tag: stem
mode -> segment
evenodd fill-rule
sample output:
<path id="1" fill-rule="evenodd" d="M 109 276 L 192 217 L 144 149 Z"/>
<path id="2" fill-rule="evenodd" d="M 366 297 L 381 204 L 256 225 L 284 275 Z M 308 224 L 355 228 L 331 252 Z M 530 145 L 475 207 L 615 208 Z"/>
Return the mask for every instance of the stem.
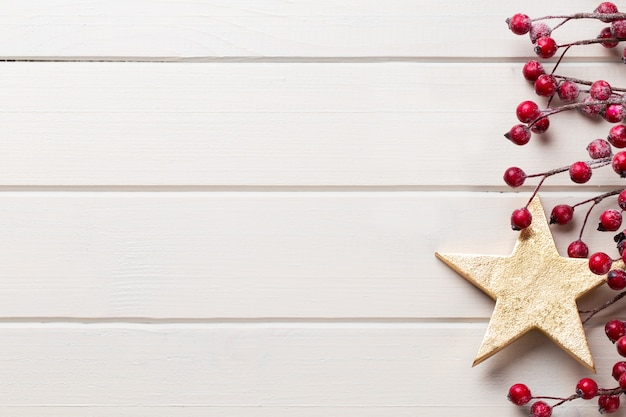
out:
<path id="1" fill-rule="evenodd" d="M 551 116 L 558 113 L 571 110 L 575 110 L 586 107 L 598 105 L 622 104 L 626 103 L 626 97 L 622 96 L 618 98 L 610 98 L 606 100 L 598 100 L 586 102 L 579 102 L 567 104 L 562 106 L 550 109 L 547 109 L 543 112 L 536 118 L 529 123 L 528 122 L 528 127 L 531 127 L 537 123 L 542 118 Z"/>
<path id="2" fill-rule="evenodd" d="M 594 83 L 591 81 L 584 80 L 571 77 L 564 76 L 553 74 L 552 74 L 554 77 L 565 81 L 570 81 L 578 84 L 591 86 Z M 617 91 L 626 92 L 626 88 L 614 87 L 613 86 L 611 87 L 613 91 Z"/>
<path id="3" fill-rule="evenodd" d="M 592 310 L 585 311 L 581 311 L 578 313 L 589 313 L 589 317 L 588 315 L 582 322 L 584 324 L 588 321 L 594 316 L 601 311 L 609 307 L 621 299 L 625 296 L 626 296 L 626 291 L 620 293 L 611 299 L 607 301 L 603 304 L 599 306 Z"/>
<path id="4" fill-rule="evenodd" d="M 557 45 L 559 48 L 562 47 L 568 47 L 582 45 L 587 45 L 600 43 L 611 42 L 619 42 L 626 41 L 626 39 L 624 38 L 593 38 L 595 39 L 590 39 L 578 41 L 573 42 L 565 44 Z"/>
<path id="5" fill-rule="evenodd" d="M 571 15 L 551 15 L 533 19 L 530 21 L 537 21 L 555 19 L 564 19 L 568 20 L 575 19 L 602 19 L 603 21 L 610 22 L 617 20 L 621 20 L 626 19 L 626 13 L 614 13 L 610 14 L 594 13 L 576 13 Z"/>

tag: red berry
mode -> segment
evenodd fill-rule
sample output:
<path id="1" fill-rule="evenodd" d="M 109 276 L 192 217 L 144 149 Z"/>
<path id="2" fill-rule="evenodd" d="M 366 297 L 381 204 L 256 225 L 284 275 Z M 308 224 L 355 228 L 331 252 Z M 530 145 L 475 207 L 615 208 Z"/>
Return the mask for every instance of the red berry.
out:
<path id="1" fill-rule="evenodd" d="M 589 250 L 587 245 L 581 240 L 577 240 L 569 244 L 567 251 L 570 258 L 586 258 L 589 254 Z"/>
<path id="2" fill-rule="evenodd" d="M 623 336 L 626 335 L 626 326 L 623 321 L 619 320 L 611 320 L 605 324 L 605 332 L 610 341 L 614 343 Z M 609 274 L 612 272 L 610 270 Z M 626 365 L 626 362 L 623 363 Z"/>
<path id="3" fill-rule="evenodd" d="M 612 151 L 611 146 L 609 142 L 603 139 L 597 139 L 591 142 L 590 142 L 586 149 L 588 152 L 591 159 L 599 159 L 606 158 L 612 155 Z"/>
<path id="4" fill-rule="evenodd" d="M 545 36 L 537 39 L 535 48 L 534 49 L 535 53 L 540 57 L 545 59 L 550 58 L 556 54 L 558 47 L 555 41 L 551 37 Z"/>
<path id="5" fill-rule="evenodd" d="M 578 97 L 580 92 L 579 88 L 577 84 L 573 82 L 568 80 L 561 83 L 558 88 L 557 92 L 560 99 L 565 102 L 570 102 L 575 101 Z"/>
<path id="6" fill-rule="evenodd" d="M 521 168 L 515 167 L 509 167 L 505 172 L 503 178 L 506 184 L 511 187 L 515 188 L 520 186 L 524 184 L 526 178 L 526 174 Z"/>
<path id="7" fill-rule="evenodd" d="M 519 121 L 523 123 L 528 123 L 530 122 L 539 116 L 541 112 L 538 105 L 535 102 L 528 100 L 522 102 L 517 106 L 516 110 L 516 114 Z"/>
<path id="8" fill-rule="evenodd" d="M 554 95 L 557 89 L 558 84 L 555 78 L 551 75 L 545 74 L 541 74 L 535 82 L 534 88 L 537 95 L 547 97 Z"/>
<path id="9" fill-rule="evenodd" d="M 619 152 L 613 156 L 612 163 L 612 167 L 615 172 L 623 178 L 626 177 L 626 152 L 622 151 L 623 152 Z"/>
<path id="10" fill-rule="evenodd" d="M 619 206 L 624 210 L 626 210 L 626 190 L 622 190 L 618 196 L 617 201 Z"/>
<path id="11" fill-rule="evenodd" d="M 589 181 L 592 175 L 592 170 L 590 166 L 585 162 L 579 161 L 571 165 L 569 171 L 570 178 L 573 182 L 581 184 Z"/>
<path id="12" fill-rule="evenodd" d="M 626 336 L 621 336 L 615 343 L 618 354 L 624 357 L 626 357 Z"/>
<path id="13" fill-rule="evenodd" d="M 590 96 L 595 100 L 606 100 L 610 98 L 612 93 L 612 89 L 609 83 L 603 80 L 596 80 L 591 86 L 589 92 Z"/>
<path id="14" fill-rule="evenodd" d="M 620 376 L 624 373 L 626 372 L 626 361 L 620 361 L 615 363 L 612 369 L 612 375 L 615 380 L 619 380 Z"/>
<path id="15" fill-rule="evenodd" d="M 610 2 L 603 2 L 598 5 L 598 6 L 594 11 L 594 13 L 605 14 L 611 14 L 618 13 L 618 9 L 616 5 Z M 607 20 L 605 19 L 599 19 L 605 22 L 607 22 Z"/>
<path id="16" fill-rule="evenodd" d="M 622 121 L 626 116 L 626 109 L 623 105 L 619 104 L 610 104 L 605 108 L 604 112 L 601 113 L 605 120 L 611 123 L 616 123 Z"/>
<path id="17" fill-rule="evenodd" d="M 550 417 L 552 414 L 552 407 L 543 401 L 538 401 L 532 404 L 530 411 L 530 416 L 533 417 Z"/>
<path id="18" fill-rule="evenodd" d="M 524 145 L 530 141 L 531 135 L 530 129 L 526 125 L 520 124 L 511 127 L 510 131 L 505 134 L 505 137 L 515 144 L 518 145 Z"/>
<path id="19" fill-rule="evenodd" d="M 623 392 L 624 391 L 626 390 L 626 373 L 621 373 L 623 374 L 619 376 L 618 383 Z"/>
<path id="20" fill-rule="evenodd" d="M 626 36 L 626 20 L 618 20 L 611 22 L 611 29 L 614 37 L 617 38 L 625 38 Z"/>
<path id="21" fill-rule="evenodd" d="M 550 220 L 550 225 L 555 223 L 560 225 L 564 225 L 569 223 L 573 219 L 574 209 L 573 207 L 568 205 L 562 204 L 563 205 L 558 205 L 554 207 L 551 213 Z"/>
<path id="22" fill-rule="evenodd" d="M 526 207 L 514 210 L 511 216 L 511 226 L 513 230 L 520 230 L 524 229 L 529 226 L 532 222 L 532 216 L 529 210 Z"/>
<path id="23" fill-rule="evenodd" d="M 602 231 L 617 231 L 621 227 L 622 221 L 622 216 L 620 212 L 616 210 L 612 209 L 606 209 L 600 216 L 599 220 L 599 224 L 597 230 Z"/>
<path id="24" fill-rule="evenodd" d="M 603 275 L 607 273 L 610 269 L 612 264 L 612 260 L 606 253 L 602 252 L 596 252 L 590 256 L 589 261 L 589 269 L 595 274 L 599 275 Z"/>
<path id="25" fill-rule="evenodd" d="M 530 17 L 524 14 L 518 13 L 506 20 L 509 28 L 512 32 L 518 35 L 522 35 L 528 33 L 531 27 L 532 23 Z"/>
<path id="26" fill-rule="evenodd" d="M 526 80 L 535 82 L 539 76 L 545 73 L 545 71 L 542 65 L 539 61 L 534 60 L 530 60 L 524 65 L 523 70 L 523 75 Z"/>
<path id="27" fill-rule="evenodd" d="M 590 378 L 583 378 L 576 384 L 576 391 L 577 395 L 584 399 L 590 399 L 595 397 L 598 391 L 598 387 L 596 382 Z"/>
<path id="28" fill-rule="evenodd" d="M 542 22 L 537 22 L 532 24 L 529 33 L 530 39 L 533 44 L 535 44 L 537 40 L 543 37 L 550 37 L 552 29 L 546 24 Z"/>
<path id="29" fill-rule="evenodd" d="M 612 31 L 610 27 L 606 27 L 602 29 L 597 37 L 599 39 L 614 39 Z M 603 42 L 600 44 L 606 48 L 613 48 L 617 46 L 619 42 L 613 41 L 606 41 L 608 42 Z"/>
<path id="30" fill-rule="evenodd" d="M 613 413 L 618 410 L 620 405 L 620 401 L 619 396 L 615 395 L 601 395 L 598 399 L 599 411 L 601 414 L 606 413 Z"/>
<path id="31" fill-rule="evenodd" d="M 626 147 L 626 125 L 621 124 L 612 127 L 609 132 L 607 140 L 611 144 L 617 148 L 622 148 Z"/>
<path id="32" fill-rule="evenodd" d="M 548 117 L 542 117 L 533 124 L 530 128 L 531 132 L 537 134 L 541 134 L 547 131 L 550 125 L 550 121 L 549 121 Z"/>
<path id="33" fill-rule="evenodd" d="M 516 405 L 522 406 L 528 403 L 532 398 L 531 392 L 527 386 L 523 384 L 518 383 L 511 386 L 509 390 L 508 397 L 509 400 Z"/>
<path id="34" fill-rule="evenodd" d="M 589 105 L 579 108 L 579 112 L 584 115 L 590 117 L 595 117 L 599 116 L 604 107 L 602 104 L 589 104 Z M 583 99 L 583 103 L 597 102 L 590 96 L 588 96 Z"/>
<path id="35" fill-rule="evenodd" d="M 620 269 L 610 270 L 607 276 L 607 284 L 612 290 L 620 291 L 626 288 L 626 271 Z"/>

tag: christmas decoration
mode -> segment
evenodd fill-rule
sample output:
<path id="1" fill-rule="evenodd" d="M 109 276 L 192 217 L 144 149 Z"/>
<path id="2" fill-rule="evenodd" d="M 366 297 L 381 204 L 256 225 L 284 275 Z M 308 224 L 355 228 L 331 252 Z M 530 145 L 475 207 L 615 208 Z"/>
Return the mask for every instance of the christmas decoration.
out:
<path id="1" fill-rule="evenodd" d="M 607 131 L 606 138 L 586 138 L 586 160 L 573 161 L 570 165 L 530 174 L 519 167 L 510 167 L 504 172 L 503 181 L 512 188 L 521 187 L 530 179 L 539 178 L 538 184 L 525 205 L 513 211 L 510 218 L 511 228 L 520 231 L 517 244 L 509 257 L 481 255 L 437 254 L 440 259 L 497 301 L 483 342 L 474 363 L 479 363 L 508 345 L 532 328 L 537 328 L 593 371 L 593 362 L 583 328 L 584 324 L 597 313 L 626 297 L 626 230 L 622 230 L 623 212 L 626 208 L 626 187 L 617 188 L 573 204 L 558 204 L 552 208 L 548 222 L 556 228 L 572 223 L 580 207 L 588 205 L 577 239 L 569 244 L 566 260 L 556 251 L 541 204 L 536 196 L 545 181 L 552 176 L 566 173 L 574 184 L 587 184 L 596 169 L 608 168 L 621 178 L 626 177 L 626 88 L 620 88 L 601 78 L 586 80 L 560 73 L 558 68 L 572 47 L 584 47 L 613 50 L 626 40 L 626 13 L 620 13 L 617 6 L 610 2 L 601 2 L 593 11 L 533 18 L 520 12 L 506 19 L 510 31 L 517 35 L 529 35 L 532 53 L 538 57 L 525 63 L 520 73 L 543 104 L 527 99 L 518 104 L 514 112 L 518 122 L 503 135 L 515 146 L 524 146 L 549 129 L 551 119 L 563 112 L 576 111 L 583 117 L 614 124 Z M 508 398 L 514 405 L 526 407 L 531 417 L 550 417 L 556 407 L 578 399 L 595 401 L 600 413 L 613 413 L 619 410 L 622 394 L 626 393 L 626 361 L 616 361 L 611 372 L 617 386 L 606 388 L 599 387 L 594 379 L 585 376 L 572 385 L 572 394 L 566 397 L 535 396 L 526 384 L 516 383 L 509 388 Z M 604 252 L 590 251 L 585 239 L 585 228 L 595 208 L 613 199 L 615 204 L 598 215 L 597 232 L 610 233 L 616 245 L 616 257 Z M 582 321 L 574 301 L 582 294 L 604 283 L 610 288 L 621 292 L 588 313 Z M 554 34 L 561 26 L 574 24 L 583 18 L 602 25 L 591 35 L 578 40 L 563 42 Z M 626 358 L 626 322 L 616 317 L 605 324 L 605 333 L 610 342 L 614 343 L 617 354 Z M 626 63 L 626 49 L 622 49 L 618 59 Z M 567 137 L 567 147 L 577 138 Z"/>
<path id="2" fill-rule="evenodd" d="M 535 197 L 528 207 L 533 219 L 532 224 L 521 231 L 511 256 L 451 254 L 436 253 L 436 256 L 461 275 L 497 301 L 495 308 L 474 363 L 478 364 L 502 349 L 532 329 L 540 330 L 567 352 L 590 369 L 595 369 L 575 300 L 605 282 L 605 278 L 590 272 L 587 260 L 562 257 L 557 251 L 539 198 Z"/>

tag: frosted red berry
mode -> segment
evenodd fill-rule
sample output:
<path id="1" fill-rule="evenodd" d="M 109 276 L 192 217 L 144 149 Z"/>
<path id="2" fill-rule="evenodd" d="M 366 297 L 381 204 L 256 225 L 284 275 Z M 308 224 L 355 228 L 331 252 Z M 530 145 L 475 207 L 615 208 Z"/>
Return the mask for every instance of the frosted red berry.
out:
<path id="1" fill-rule="evenodd" d="M 516 111 L 516 115 L 519 121 L 523 123 L 528 123 L 530 122 L 539 116 L 541 112 L 538 105 L 535 102 L 528 100 L 522 102 L 517 106 Z"/>
<path id="2" fill-rule="evenodd" d="M 606 413 L 613 413 L 618 410 L 620 405 L 620 401 L 619 396 L 613 395 L 601 395 L 598 399 L 599 411 L 601 414 Z"/>
<path id="3" fill-rule="evenodd" d="M 602 80 L 598 80 L 593 82 L 590 88 L 589 93 L 592 98 L 596 100 L 606 100 L 610 98 L 612 93 L 612 89 L 610 85 L 607 81 Z"/>
<path id="4" fill-rule="evenodd" d="M 590 256 L 588 264 L 591 271 L 595 274 L 599 275 L 603 275 L 607 273 L 610 269 L 612 264 L 612 260 L 606 253 L 602 252 L 596 252 Z"/>
<path id="5" fill-rule="evenodd" d="M 533 82 L 537 80 L 540 75 L 545 74 L 545 70 L 540 62 L 536 60 L 529 60 L 524 66 L 522 72 L 525 79 Z"/>
<path id="6" fill-rule="evenodd" d="M 619 269 L 613 269 L 615 270 L 610 270 L 607 276 L 607 284 L 612 290 L 620 291 L 626 288 L 626 271 Z"/>
<path id="7" fill-rule="evenodd" d="M 605 120 L 611 123 L 617 123 L 623 120 L 626 116 L 626 109 L 622 104 L 609 104 L 604 110 L 601 114 Z"/>
<path id="8" fill-rule="evenodd" d="M 605 325 L 605 333 L 610 341 L 614 343 L 623 336 L 626 335 L 626 326 L 622 320 L 609 320 Z M 612 272 L 610 270 L 609 274 Z"/>
<path id="9" fill-rule="evenodd" d="M 524 184 L 526 178 L 526 174 L 521 168 L 515 167 L 509 167 L 505 172 L 503 178 L 506 184 L 511 187 L 515 188 L 520 186 Z"/>
<path id="10" fill-rule="evenodd" d="M 550 224 L 555 224 L 563 225 L 567 224 L 572 221 L 574 213 L 574 209 L 571 205 L 562 204 L 554 207 L 552 210 L 550 218 Z"/>
<path id="11" fill-rule="evenodd" d="M 543 37 L 550 37 L 552 29 L 544 22 L 536 22 L 531 25 L 529 32 L 530 39 L 533 44 L 535 44 L 537 40 Z"/>
<path id="12" fill-rule="evenodd" d="M 522 35 L 528 33 L 531 27 L 532 23 L 530 17 L 524 14 L 518 13 L 507 19 L 506 22 L 510 30 L 514 33 L 518 35 Z"/>
<path id="13" fill-rule="evenodd" d="M 626 177 L 626 152 L 622 151 L 617 153 L 613 156 L 612 163 L 612 167 L 615 172 L 623 178 Z"/>
<path id="14" fill-rule="evenodd" d="M 606 27 L 602 29 L 597 37 L 599 39 L 614 39 L 612 31 L 610 27 Z M 619 42 L 615 41 L 605 41 L 607 42 L 603 42 L 600 44 L 606 48 L 613 48 L 617 46 Z"/>
<path id="15" fill-rule="evenodd" d="M 511 386 L 509 390 L 508 398 L 514 405 L 522 406 L 528 403 L 532 398 L 531 392 L 527 386 L 523 384 L 518 383 Z"/>
<path id="16" fill-rule="evenodd" d="M 612 155 L 612 151 L 611 146 L 609 142 L 603 139 L 596 139 L 589 143 L 586 149 L 588 152 L 591 159 L 599 159 L 606 158 Z"/>
<path id="17" fill-rule="evenodd" d="M 621 212 L 613 209 L 607 209 L 600 214 L 599 220 L 599 224 L 597 230 L 602 231 L 617 231 L 621 227 L 622 221 L 622 216 Z"/>
<path id="18" fill-rule="evenodd" d="M 590 117 L 595 117 L 599 116 L 602 111 L 604 107 L 602 104 L 588 104 L 590 105 L 583 106 L 579 108 L 579 112 L 584 115 Z M 590 96 L 588 96 L 583 99 L 583 103 L 590 103 L 597 101 Z"/>
<path id="19" fill-rule="evenodd" d="M 583 378 L 576 384 L 576 391 L 577 395 L 584 399 L 590 399 L 595 397 L 598 392 L 598 386 L 596 382 L 590 378 Z"/>
<path id="20" fill-rule="evenodd" d="M 530 411 L 530 416 L 533 417 L 551 417 L 552 413 L 552 407 L 545 402 L 543 401 L 538 401 L 532 404 Z"/>
<path id="21" fill-rule="evenodd" d="M 603 2 L 598 5 L 598 6 L 594 11 L 594 13 L 605 14 L 611 14 L 618 13 L 618 9 L 616 5 L 614 3 L 610 2 Z M 599 19 L 605 22 L 609 21 L 610 20 L 600 18 L 602 19 Z"/>
<path id="22" fill-rule="evenodd" d="M 571 81 L 567 80 L 558 85 L 557 92 L 559 97 L 562 101 L 567 102 L 571 102 L 576 100 L 580 94 L 580 90 L 577 84 Z"/>
<path id="23" fill-rule="evenodd" d="M 534 86 L 535 92 L 538 96 L 549 97 L 554 95 L 557 90 L 558 84 L 555 78 L 551 75 L 545 74 L 541 74 L 537 79 Z"/>
<path id="24" fill-rule="evenodd" d="M 520 230 L 524 229 L 529 226 L 532 222 L 532 216 L 529 210 L 526 207 L 514 210 L 511 216 L 511 226 L 513 230 Z"/>
<path id="25" fill-rule="evenodd" d="M 621 191 L 617 198 L 617 202 L 620 208 L 624 210 L 626 210 L 626 190 L 622 190 L 624 191 Z"/>
<path id="26" fill-rule="evenodd" d="M 554 39 L 548 36 L 545 36 L 537 39 L 534 50 L 537 55 L 542 58 L 546 59 L 550 58 L 556 54 L 558 47 Z"/>
<path id="27" fill-rule="evenodd" d="M 619 380 L 620 376 L 624 373 L 626 372 L 626 361 L 619 361 L 614 364 L 612 368 L 612 375 L 615 380 Z"/>
<path id="28" fill-rule="evenodd" d="M 524 145 L 530 141 L 531 135 L 530 129 L 525 125 L 519 124 L 512 127 L 509 132 L 505 133 L 505 137 L 515 144 L 518 145 Z"/>
<path id="29" fill-rule="evenodd" d="M 617 148 L 626 148 L 626 125 L 620 124 L 612 127 L 609 132 L 607 139 L 609 143 Z"/>
<path id="30" fill-rule="evenodd" d="M 568 245 L 567 253 L 570 258 L 587 258 L 589 254 L 589 250 L 587 244 L 580 240 L 576 240 Z"/>
<path id="31" fill-rule="evenodd" d="M 548 117 L 543 117 L 539 119 L 530 127 L 531 132 L 537 134 L 541 134 L 547 131 L 550 125 L 550 122 Z"/>
<path id="32" fill-rule="evenodd" d="M 626 38 L 626 20 L 617 20 L 612 22 L 611 23 L 611 29 L 614 37 L 617 38 Z"/>
<path id="33" fill-rule="evenodd" d="M 585 183 L 589 181 L 592 175 L 592 170 L 590 166 L 585 162 L 580 161 L 576 162 L 570 166 L 569 171 L 570 179 L 574 182 L 580 184 Z"/>

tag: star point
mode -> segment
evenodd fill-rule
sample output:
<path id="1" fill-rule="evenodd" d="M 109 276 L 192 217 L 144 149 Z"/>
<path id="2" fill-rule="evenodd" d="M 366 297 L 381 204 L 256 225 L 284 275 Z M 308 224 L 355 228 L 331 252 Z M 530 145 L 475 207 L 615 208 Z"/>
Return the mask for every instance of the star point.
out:
<path id="1" fill-rule="evenodd" d="M 528 206 L 533 218 L 532 224 L 520 232 L 512 253 L 508 256 L 435 253 L 439 259 L 496 301 L 495 307 L 485 335 L 473 365 L 477 365 L 512 343 L 533 329 L 540 331 L 582 364 L 595 372 L 593 360 L 586 338 L 576 303 L 577 299 L 605 282 L 605 276 L 594 275 L 588 268 L 588 260 L 562 257 L 557 250 L 539 198 L 535 197 Z"/>

